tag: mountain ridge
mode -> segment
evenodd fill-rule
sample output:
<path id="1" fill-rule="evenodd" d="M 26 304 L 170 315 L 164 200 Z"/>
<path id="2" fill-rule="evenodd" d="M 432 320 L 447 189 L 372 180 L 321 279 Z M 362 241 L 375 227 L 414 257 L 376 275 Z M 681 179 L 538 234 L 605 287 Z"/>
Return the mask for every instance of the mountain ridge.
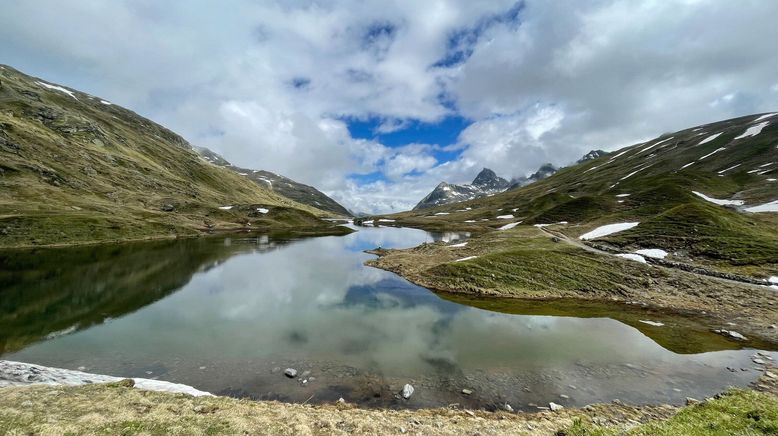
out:
<path id="1" fill-rule="evenodd" d="M 249 178 L 258 184 L 294 201 L 343 216 L 352 216 L 352 213 L 333 199 L 312 186 L 297 182 L 284 176 L 268 171 L 242 168 L 232 164 L 220 155 L 205 147 L 194 147 L 195 151 L 203 157 L 209 163 L 226 168 L 242 176 Z"/>
<path id="2" fill-rule="evenodd" d="M 0 68 L 0 246 L 40 246 L 169 237 L 196 236 L 207 232 L 258 229 L 326 228 L 331 227 L 318 218 L 329 213 L 286 198 L 228 170 L 205 162 L 185 139 L 168 129 L 127 109 L 86 93 L 27 75 L 3 64 Z"/>

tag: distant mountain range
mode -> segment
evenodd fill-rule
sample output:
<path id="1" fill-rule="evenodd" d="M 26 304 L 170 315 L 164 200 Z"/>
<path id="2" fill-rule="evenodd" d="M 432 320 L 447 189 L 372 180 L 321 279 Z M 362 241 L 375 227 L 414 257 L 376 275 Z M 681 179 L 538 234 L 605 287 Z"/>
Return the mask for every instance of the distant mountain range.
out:
<path id="1" fill-rule="evenodd" d="M 459 185 L 442 182 L 429 194 L 422 199 L 412 210 L 418 210 L 448 204 L 471 200 L 493 195 L 507 190 L 511 190 L 531 184 L 544 179 L 560 170 L 550 163 L 545 163 L 538 170 L 529 176 L 523 176 L 514 178 L 509 181 L 496 175 L 491 169 L 485 168 L 476 176 L 472 183 Z M 601 150 L 592 150 L 577 162 L 580 163 L 606 155 L 608 153 Z"/>
<path id="2" fill-rule="evenodd" d="M 490 169 L 484 168 L 476 177 L 471 184 L 467 184 L 459 185 L 442 182 L 429 194 L 422 199 L 412 210 L 418 210 L 436 206 L 470 200 L 490 195 L 504 191 L 510 186 L 510 182 L 503 178 L 499 177 Z"/>
<path id="3" fill-rule="evenodd" d="M 314 187 L 300 183 L 288 178 L 268 171 L 248 169 L 235 166 L 216 153 L 204 147 L 194 147 L 196 151 L 209 163 L 226 168 L 257 183 L 261 186 L 300 203 L 309 205 L 322 210 L 331 212 L 338 215 L 349 216 L 353 215 L 347 209 Z"/>

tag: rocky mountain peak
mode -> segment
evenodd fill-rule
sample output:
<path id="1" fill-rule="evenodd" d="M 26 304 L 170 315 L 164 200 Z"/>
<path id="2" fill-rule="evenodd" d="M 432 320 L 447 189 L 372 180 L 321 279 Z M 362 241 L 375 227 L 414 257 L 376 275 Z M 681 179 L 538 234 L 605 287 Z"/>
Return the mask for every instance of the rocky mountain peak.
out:
<path id="1" fill-rule="evenodd" d="M 470 185 L 483 189 L 492 190 L 499 190 L 507 188 L 510 182 L 498 176 L 497 176 L 495 172 L 487 168 L 483 168 Z"/>
<path id="2" fill-rule="evenodd" d="M 609 154 L 608 153 L 602 150 L 591 150 L 580 159 L 576 163 L 581 163 L 599 158 L 607 154 Z"/>

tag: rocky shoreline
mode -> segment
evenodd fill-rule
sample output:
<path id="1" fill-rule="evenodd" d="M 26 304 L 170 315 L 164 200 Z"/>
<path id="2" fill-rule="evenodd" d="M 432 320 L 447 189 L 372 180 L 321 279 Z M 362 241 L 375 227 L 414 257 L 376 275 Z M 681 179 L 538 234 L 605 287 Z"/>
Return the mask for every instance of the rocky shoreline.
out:
<path id="1" fill-rule="evenodd" d="M 679 412 L 694 413 L 701 408 L 713 408 L 720 421 L 729 422 L 740 418 L 738 409 L 724 402 L 746 403 L 752 409 L 766 408 L 763 413 L 773 414 L 778 390 L 778 376 L 767 366 L 761 378 L 744 391 L 731 391 L 705 399 L 688 399 L 686 408 L 667 405 L 629 406 L 617 401 L 578 408 L 564 408 L 553 402 L 547 410 L 532 413 L 503 411 L 491 412 L 464 409 L 454 404 L 448 408 L 411 410 L 362 409 L 344 401 L 328 404 L 316 405 L 244 400 L 216 396 L 184 386 L 140 379 L 123 379 L 13 362 L 0 362 L 0 372 L 5 383 L 0 384 L 0 402 L 5 406 L 0 412 L 0 431 L 64 434 L 63 433 L 95 434 L 118 432 L 166 432 L 174 428 L 183 433 L 210 431 L 218 433 L 273 434 L 484 434 L 576 434 L 582 426 L 615 434 L 670 422 Z"/>

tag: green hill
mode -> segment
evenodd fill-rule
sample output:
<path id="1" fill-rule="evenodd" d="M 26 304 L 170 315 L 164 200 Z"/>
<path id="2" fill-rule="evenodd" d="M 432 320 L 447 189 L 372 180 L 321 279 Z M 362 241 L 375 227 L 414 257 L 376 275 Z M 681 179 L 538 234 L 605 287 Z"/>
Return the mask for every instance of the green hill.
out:
<path id="1" fill-rule="evenodd" d="M 752 115 L 690 128 L 658 137 L 563 169 L 548 178 L 526 186 L 489 197 L 417 211 L 405 212 L 391 216 L 400 225 L 437 229 L 481 231 L 493 230 L 509 223 L 536 224 L 556 224 L 555 229 L 575 238 L 597 226 L 619 222 L 641 222 L 637 227 L 598 240 L 598 244 L 608 244 L 617 249 L 663 248 L 678 260 L 705 263 L 723 270 L 762 274 L 778 272 L 778 215 L 775 203 L 778 199 L 778 113 Z"/>
<path id="2" fill-rule="evenodd" d="M 7 66 L 0 66 L 0 247 L 48 245 L 192 235 L 208 231 L 294 227 L 321 228 L 330 227 L 318 218 L 326 214 L 322 210 L 290 200 L 231 171 L 205 162 L 183 138 L 163 127 L 124 108 L 90 95 L 26 75 Z"/>

